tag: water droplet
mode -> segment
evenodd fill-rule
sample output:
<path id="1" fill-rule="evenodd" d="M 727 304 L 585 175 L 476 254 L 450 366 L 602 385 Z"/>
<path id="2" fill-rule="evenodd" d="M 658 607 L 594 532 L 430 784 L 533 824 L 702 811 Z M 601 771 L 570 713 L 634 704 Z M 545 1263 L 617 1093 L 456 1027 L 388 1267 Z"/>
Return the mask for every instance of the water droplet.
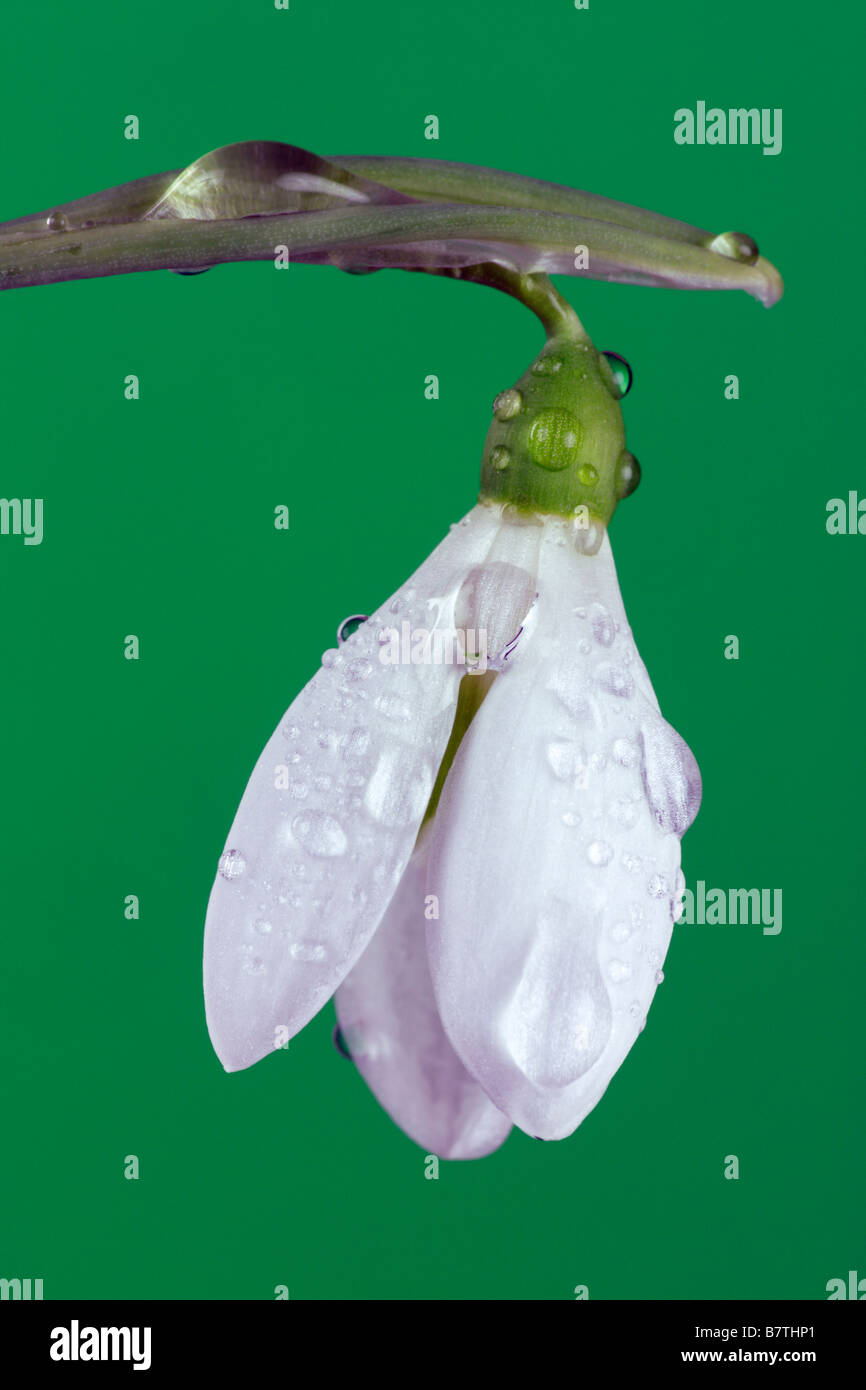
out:
<path id="1" fill-rule="evenodd" d="M 600 645 L 607 647 L 612 646 L 615 640 L 615 627 L 612 619 L 605 607 L 598 603 L 593 603 L 591 613 L 591 627 L 594 640 Z"/>
<path id="2" fill-rule="evenodd" d="M 577 643 L 577 651 L 582 655 L 587 656 L 591 651 L 591 645 L 587 640 L 583 639 Z"/>
<path id="3" fill-rule="evenodd" d="M 561 370 L 563 363 L 563 359 L 558 353 L 546 353 L 539 356 L 533 364 L 531 369 L 533 374 L 545 376 L 557 374 Z"/>
<path id="4" fill-rule="evenodd" d="M 616 821 L 621 825 L 627 828 L 634 826 L 638 817 L 637 801 L 633 799 L 619 799 L 613 803 L 612 813 Z"/>
<path id="5" fill-rule="evenodd" d="M 301 736 L 301 729 L 295 724 L 288 721 L 283 727 L 283 731 L 284 737 L 290 740 L 295 740 Z"/>
<path id="6" fill-rule="evenodd" d="M 612 847 L 607 841 L 594 841 L 587 847 L 587 856 L 591 863 L 598 867 L 605 867 L 613 859 L 614 851 Z"/>
<path id="7" fill-rule="evenodd" d="M 264 973 L 265 967 L 264 961 L 261 957 L 250 954 L 246 956 L 242 968 L 244 973 L 251 975 L 259 975 Z"/>
<path id="8" fill-rule="evenodd" d="M 344 619 L 339 626 L 337 632 L 337 638 L 338 646 L 347 641 L 368 619 L 368 615 L 354 614 Z"/>
<path id="9" fill-rule="evenodd" d="M 669 884 L 664 874 L 656 873 L 648 880 L 647 889 L 650 896 L 656 899 L 660 899 L 669 893 Z"/>
<path id="10" fill-rule="evenodd" d="M 616 497 L 621 500 L 631 495 L 637 488 L 641 479 L 641 470 L 640 465 L 636 457 L 628 451 L 623 451 L 618 458 L 614 474 L 614 488 Z"/>
<path id="11" fill-rule="evenodd" d="M 570 740 L 553 740 L 547 744 L 545 751 L 548 764 L 558 780 L 585 780 L 586 768 L 586 750 L 579 744 Z"/>
<path id="12" fill-rule="evenodd" d="M 321 664 L 324 668 L 329 669 L 334 668 L 341 660 L 341 655 L 337 649 L 327 649 L 322 655 L 321 660 Z"/>
<path id="13" fill-rule="evenodd" d="M 631 973 L 631 967 L 625 962 L 618 960 L 610 960 L 608 967 L 608 974 L 613 983 L 621 983 L 630 977 Z"/>
<path id="14" fill-rule="evenodd" d="M 338 857 L 346 851 L 347 839 L 343 828 L 335 818 L 321 811 L 308 811 L 296 815 L 291 822 L 291 831 L 300 844 L 314 857 Z"/>
<path id="15" fill-rule="evenodd" d="M 293 782 L 290 787 L 290 796 L 294 799 L 303 800 L 309 795 L 309 788 L 305 783 L 299 782 Z"/>
<path id="16" fill-rule="evenodd" d="M 224 852 L 219 861 L 218 868 L 220 875 L 229 881 L 237 879 L 243 875 L 246 869 L 246 861 L 242 852 L 237 849 L 229 849 Z"/>
<path id="17" fill-rule="evenodd" d="M 629 363 L 620 355 L 613 352 L 606 351 L 602 354 L 612 371 L 620 399 L 629 393 L 633 381 L 633 375 Z"/>
<path id="18" fill-rule="evenodd" d="M 642 866 L 642 861 L 640 857 L 628 854 L 622 856 L 623 866 L 628 873 L 638 873 Z"/>
<path id="19" fill-rule="evenodd" d="M 517 388 L 508 388 L 495 397 L 493 405 L 493 412 L 496 418 L 501 421 L 510 420 L 520 412 L 523 406 L 523 395 Z"/>
<path id="20" fill-rule="evenodd" d="M 638 760 L 639 752 L 637 747 L 631 740 L 620 737 L 615 740 L 611 750 L 614 761 L 621 766 L 627 768 L 634 767 Z"/>
<path id="21" fill-rule="evenodd" d="M 748 264 L 755 264 L 759 257 L 759 251 L 757 243 L 747 234 L 739 232 L 726 232 L 715 237 L 708 247 L 711 251 Z"/>
<path id="22" fill-rule="evenodd" d="M 397 720 L 407 721 L 412 718 L 411 710 L 404 700 L 391 694 L 381 694 L 374 702 L 375 708 L 386 717 Z"/>
<path id="23" fill-rule="evenodd" d="M 335 1048 L 341 1057 L 347 1060 L 352 1060 L 352 1056 L 345 1039 L 345 1037 L 338 1024 L 334 1026 L 332 1037 L 332 1041 Z"/>
<path id="24" fill-rule="evenodd" d="M 582 514 L 579 521 L 574 528 L 574 541 L 575 547 L 581 554 L 592 555 L 597 553 L 601 546 L 605 533 L 605 529 L 601 522 L 594 518 L 584 521 Z"/>
<path id="25" fill-rule="evenodd" d="M 658 984 L 662 983 L 665 979 L 663 970 L 658 969 L 655 974 L 655 982 Z"/>
<path id="26" fill-rule="evenodd" d="M 606 663 L 599 666 L 597 673 L 597 680 L 600 687 L 609 694 L 622 698 L 630 698 L 634 688 L 634 681 L 629 673 Z"/>
<path id="27" fill-rule="evenodd" d="M 344 753 L 346 757 L 360 757 L 364 755 L 370 746 L 370 733 L 366 728 L 359 726 L 352 729 L 345 740 Z"/>
<path id="28" fill-rule="evenodd" d="M 581 818 L 579 814 L 572 810 L 567 810 L 561 815 L 561 820 L 563 824 L 570 828 L 575 826 L 579 823 Z"/>
<path id="29" fill-rule="evenodd" d="M 314 778 L 314 786 L 317 791 L 322 792 L 328 792 L 332 786 L 332 778 L 327 775 L 322 775 Z"/>
<path id="30" fill-rule="evenodd" d="M 490 459 L 493 467 L 498 471 L 503 471 L 508 468 L 511 462 L 511 452 L 505 445 L 497 445 L 491 452 Z"/>
<path id="31" fill-rule="evenodd" d="M 69 229 L 69 224 L 65 214 L 59 211 L 52 211 L 46 218 L 45 224 L 47 229 L 51 231 L 63 231 Z"/>
<path id="32" fill-rule="evenodd" d="M 578 479 L 581 484 L 587 487 L 593 487 L 598 481 L 598 471 L 592 464 L 586 463 L 581 466 L 578 470 Z"/>
<path id="33" fill-rule="evenodd" d="M 320 944 L 315 942 L 302 941 L 292 943 L 289 948 L 289 952 L 293 959 L 305 963 L 320 962 L 326 958 L 326 949 Z"/>
<path id="34" fill-rule="evenodd" d="M 403 600 L 398 594 L 389 602 L 389 611 L 394 614 L 398 614 L 404 609 L 405 605 Z"/>
<path id="35" fill-rule="evenodd" d="M 620 944 L 626 941 L 632 935 L 632 929 L 627 923 L 617 922 L 612 925 L 609 931 L 609 935 L 612 940 Z"/>
<path id="36" fill-rule="evenodd" d="M 650 721 L 641 732 L 642 764 L 642 778 L 647 800 L 655 822 L 664 831 L 682 836 L 695 819 L 700 805 L 702 786 L 700 772 L 693 754 L 679 734 L 658 715 Z"/>
<path id="37" fill-rule="evenodd" d="M 262 935 L 269 935 L 272 931 L 272 923 L 267 918 L 258 918 L 254 924 L 254 929 L 257 934 Z"/>
<path id="38" fill-rule="evenodd" d="M 579 619 L 584 620 L 587 615 L 587 611 L 585 607 L 576 607 L 573 611 L 575 616 Z"/>
<path id="39" fill-rule="evenodd" d="M 559 471 L 574 463 L 578 451 L 580 426 L 576 416 L 569 411 L 559 408 L 547 408 L 538 412 L 533 421 L 528 438 L 528 448 L 531 456 L 537 465 L 551 471 Z"/>

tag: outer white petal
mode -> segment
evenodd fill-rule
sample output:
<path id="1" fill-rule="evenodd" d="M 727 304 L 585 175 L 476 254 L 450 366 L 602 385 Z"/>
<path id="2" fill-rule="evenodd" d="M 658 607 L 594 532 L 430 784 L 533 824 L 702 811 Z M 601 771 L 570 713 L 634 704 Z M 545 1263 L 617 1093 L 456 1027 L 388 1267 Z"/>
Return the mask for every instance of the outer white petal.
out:
<path id="1" fill-rule="evenodd" d="M 209 901 L 204 950 L 204 981 L 207 1018 L 213 1044 L 227 1071 L 248 1067 L 301 1028 L 330 997 L 375 930 L 405 869 L 450 732 L 461 671 L 456 665 L 382 664 L 380 634 L 384 627 L 451 627 L 457 593 L 468 572 L 486 554 L 500 521 L 496 510 L 478 505 L 450 533 L 401 590 L 363 625 L 301 691 L 269 740 L 251 776 L 230 832 Z"/>
<path id="2" fill-rule="evenodd" d="M 433 993 L 424 934 L 427 857 L 427 835 L 415 850 L 399 886 L 371 942 L 335 994 L 335 1002 L 340 1028 L 355 1064 L 385 1110 L 401 1128 L 426 1151 L 447 1159 L 467 1159 L 485 1156 L 500 1146 L 510 1132 L 511 1122 L 499 1112 L 464 1067 L 444 1033 Z"/>
<path id="3" fill-rule="evenodd" d="M 596 556 L 579 555 L 556 524 L 547 526 L 542 549 L 534 631 L 521 641 L 513 665 L 498 676 L 457 753 L 434 822 L 427 892 L 438 894 L 440 918 L 426 927 L 432 974 L 443 1025 L 462 1060 L 497 1106 L 525 1131 L 542 1138 L 561 1138 L 573 1131 L 599 1099 L 637 1037 L 654 994 L 671 933 L 680 859 L 679 837 L 696 816 L 701 778 L 684 742 L 663 720 L 625 617 L 607 537 Z"/>

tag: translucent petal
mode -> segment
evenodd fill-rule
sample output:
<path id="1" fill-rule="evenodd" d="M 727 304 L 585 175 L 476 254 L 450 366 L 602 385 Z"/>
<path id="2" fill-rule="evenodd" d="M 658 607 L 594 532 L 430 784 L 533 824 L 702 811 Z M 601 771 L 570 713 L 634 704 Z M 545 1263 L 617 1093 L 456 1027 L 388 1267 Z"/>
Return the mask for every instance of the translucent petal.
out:
<path id="1" fill-rule="evenodd" d="M 434 823 L 427 891 L 438 895 L 440 919 L 426 924 L 431 970 L 443 1024 L 457 1052 L 498 1108 L 529 1134 L 558 1139 L 572 1132 L 600 1098 L 643 1026 L 671 935 L 682 831 L 696 812 L 700 789 L 695 762 L 677 735 L 664 723 L 625 617 L 608 540 L 595 556 L 578 554 L 555 523 L 548 525 L 542 547 L 534 628 L 495 682 L 461 745 L 445 786 Z"/>
<path id="2" fill-rule="evenodd" d="M 477 505 L 449 534 L 401 590 L 336 650 L 290 706 L 256 764 L 231 828 L 210 897 L 205 934 L 204 978 L 207 1018 L 213 1044 L 227 1071 L 248 1067 L 301 1028 L 324 1004 L 361 953 L 378 924 L 406 867 L 449 734 L 461 671 L 456 665 L 382 661 L 384 631 L 407 623 L 410 630 L 452 626 L 456 596 L 468 573 L 486 553 L 499 525 L 498 510 Z"/>
<path id="3" fill-rule="evenodd" d="M 336 993 L 335 1002 L 340 1029 L 353 1060 L 376 1097 L 398 1126 L 426 1151 L 451 1160 L 482 1157 L 501 1146 L 510 1131 L 512 1123 L 497 1110 L 459 1060 L 443 1030 L 434 998 L 424 938 L 427 855 L 425 847 L 416 848 L 399 886 L 373 938 Z"/>

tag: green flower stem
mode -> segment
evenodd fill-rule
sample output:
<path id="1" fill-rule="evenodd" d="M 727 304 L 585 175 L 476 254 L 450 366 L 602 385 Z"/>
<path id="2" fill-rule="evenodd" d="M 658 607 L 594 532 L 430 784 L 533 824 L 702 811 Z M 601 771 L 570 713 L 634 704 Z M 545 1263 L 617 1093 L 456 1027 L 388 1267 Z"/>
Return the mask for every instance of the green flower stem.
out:
<path id="1" fill-rule="evenodd" d="M 427 272 L 499 290 L 518 300 L 539 318 L 549 338 L 561 337 L 591 342 L 572 306 L 554 287 L 547 275 L 519 273 L 499 264 L 486 262 L 461 268 L 443 268 Z"/>

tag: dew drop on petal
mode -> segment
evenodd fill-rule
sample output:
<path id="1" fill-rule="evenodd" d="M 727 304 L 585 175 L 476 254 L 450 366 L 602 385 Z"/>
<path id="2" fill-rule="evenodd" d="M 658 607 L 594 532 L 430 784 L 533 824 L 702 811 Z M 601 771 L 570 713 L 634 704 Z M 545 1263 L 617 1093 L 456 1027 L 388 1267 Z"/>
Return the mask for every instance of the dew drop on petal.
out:
<path id="1" fill-rule="evenodd" d="M 246 859 L 239 849 L 229 849 L 224 852 L 219 861 L 218 868 L 220 875 L 227 880 L 231 881 L 240 878 L 246 870 Z"/>
<path id="2" fill-rule="evenodd" d="M 368 750 L 370 743 L 370 732 L 363 727 L 359 726 L 352 729 L 348 735 L 343 749 L 345 757 L 362 757 Z"/>
<path id="3" fill-rule="evenodd" d="M 571 780 L 582 776 L 586 766 L 586 756 L 584 748 L 574 740 L 551 740 L 546 746 L 546 759 L 555 777 L 559 780 Z"/>
<path id="4" fill-rule="evenodd" d="M 336 648 L 332 649 L 327 649 L 322 655 L 321 660 L 321 664 L 325 669 L 330 669 L 336 666 L 341 659 L 340 654 Z"/>
<path id="5" fill-rule="evenodd" d="M 609 961 L 608 968 L 608 973 L 609 977 L 613 983 L 621 983 L 630 977 L 631 973 L 631 967 L 626 963 L 617 959 Z"/>
<path id="6" fill-rule="evenodd" d="M 322 858 L 337 857 L 343 854 L 347 847 L 347 839 L 340 822 L 327 813 L 319 811 L 305 811 L 295 816 L 291 823 L 292 834 L 310 855 Z"/>
<path id="7" fill-rule="evenodd" d="M 694 755 L 676 731 L 659 716 L 651 720 L 641 731 L 642 765 L 642 777 L 647 800 L 655 822 L 664 831 L 673 833 L 681 837 L 692 823 L 699 809 L 702 791 L 701 777 Z"/>
<path id="8" fill-rule="evenodd" d="M 579 524 L 574 527 L 574 545 L 580 554 L 593 555 L 599 551 L 605 534 L 605 527 L 598 521 L 592 518 L 587 525 Z"/>
<path id="9" fill-rule="evenodd" d="M 347 641 L 368 619 L 368 615 L 353 614 L 344 619 L 341 623 L 337 631 L 337 638 L 338 646 Z"/>
<path id="10" fill-rule="evenodd" d="M 629 829 L 634 826 L 638 818 L 638 809 L 636 800 L 621 798 L 612 803 L 612 813 L 617 823 Z"/>
<path id="11" fill-rule="evenodd" d="M 637 747 L 631 740 L 620 737 L 615 740 L 612 747 L 612 755 L 615 762 L 622 767 L 629 768 L 635 766 L 639 757 L 639 751 Z"/>
<path id="12" fill-rule="evenodd" d="M 597 679 L 599 686 L 609 694 L 622 698 L 630 698 L 634 688 L 634 681 L 629 672 L 613 666 L 608 663 L 603 663 L 598 667 Z"/>
<path id="13" fill-rule="evenodd" d="M 587 849 L 587 856 L 591 863 L 598 867 L 605 867 L 610 862 L 613 857 L 614 851 L 611 845 L 607 841 L 598 840 L 591 842 Z"/>
<path id="14" fill-rule="evenodd" d="M 352 1060 L 352 1055 L 347 1045 L 345 1037 L 340 1028 L 339 1023 L 333 1028 L 332 1039 L 333 1045 L 340 1056 L 347 1060 Z"/>
<path id="15" fill-rule="evenodd" d="M 320 962 L 326 958 L 326 951 L 324 946 L 319 943 L 308 941 L 292 942 L 289 948 L 289 953 L 294 960 L 304 963 L 311 963 Z"/>
<path id="16" fill-rule="evenodd" d="M 662 874 L 656 873 L 648 880 L 647 887 L 647 891 L 652 898 L 659 899 L 669 893 L 669 886 L 666 877 Z"/>
<path id="17" fill-rule="evenodd" d="M 607 647 L 613 646 L 615 638 L 615 628 L 612 618 L 604 606 L 600 604 L 593 604 L 590 619 L 593 637 L 598 644 Z"/>
<path id="18" fill-rule="evenodd" d="M 374 702 L 375 708 L 387 718 L 402 721 L 409 721 L 412 717 L 412 711 L 405 701 L 394 695 L 387 693 L 377 697 Z"/>

